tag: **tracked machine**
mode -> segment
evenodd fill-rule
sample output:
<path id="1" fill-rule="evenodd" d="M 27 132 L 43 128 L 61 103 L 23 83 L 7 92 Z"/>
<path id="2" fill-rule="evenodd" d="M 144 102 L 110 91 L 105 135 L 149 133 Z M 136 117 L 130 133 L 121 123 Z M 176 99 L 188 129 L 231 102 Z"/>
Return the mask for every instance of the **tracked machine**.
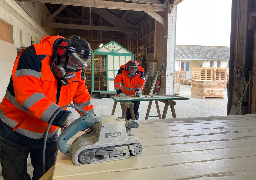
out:
<path id="1" fill-rule="evenodd" d="M 141 140 L 137 137 L 131 132 L 131 128 L 138 128 L 139 124 L 133 120 L 127 120 L 119 119 L 114 116 L 103 116 L 97 117 L 89 113 L 86 115 L 82 116 L 79 118 L 63 131 L 59 137 L 58 146 L 61 152 L 71 157 L 74 164 L 77 165 L 97 163 L 116 160 L 129 158 L 131 156 L 136 156 L 141 154 L 142 150 Z M 68 145 L 67 142 L 70 138 L 74 136 L 77 132 L 87 130 L 91 129 L 86 133 L 77 138 L 73 141 L 72 145 Z"/>

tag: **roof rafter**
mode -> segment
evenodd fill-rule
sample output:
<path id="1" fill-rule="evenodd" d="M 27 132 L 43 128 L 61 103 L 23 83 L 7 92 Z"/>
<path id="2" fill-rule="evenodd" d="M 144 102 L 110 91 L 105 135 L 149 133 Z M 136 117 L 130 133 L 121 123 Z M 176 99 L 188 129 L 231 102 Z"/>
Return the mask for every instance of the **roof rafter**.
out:
<path id="1" fill-rule="evenodd" d="M 158 14 L 156 12 L 150 11 L 143 11 L 146 13 L 154 19 L 163 25 L 164 25 L 164 18 L 163 18 Z"/>
<path id="2" fill-rule="evenodd" d="M 60 12 L 64 9 L 66 9 L 64 8 L 68 5 L 63 5 L 51 15 L 46 19 L 46 22 L 50 22 L 50 20 L 52 20 L 58 13 L 59 15 L 59 11 Z"/>
<path id="3" fill-rule="evenodd" d="M 131 24 L 126 21 L 119 18 L 114 15 L 113 15 L 110 13 L 105 9 L 99 9 L 93 8 L 92 10 L 98 14 L 106 20 L 112 24 L 117 27 L 123 27 L 121 26 L 130 27 L 134 27 L 135 29 L 135 26 Z M 138 40 L 139 38 L 137 36 L 130 32 L 126 32 L 126 34 L 132 37 L 133 39 Z"/>
<path id="4" fill-rule="evenodd" d="M 62 28 L 73 29 L 77 29 L 92 30 L 109 31 L 117 31 L 126 32 L 135 32 L 139 29 L 138 28 L 130 27 L 115 27 L 99 26 L 82 25 L 72 24 L 55 23 L 53 23 L 42 21 L 41 24 L 44 27 Z"/>
<path id="5" fill-rule="evenodd" d="M 126 3 L 124 2 L 104 1 L 102 0 L 88 0 L 84 1 L 72 0 L 26 0 L 24 1 L 35 2 L 46 3 L 57 4 L 70 5 L 75 6 L 92 7 L 99 8 L 114 9 L 125 10 L 140 11 L 144 11 L 146 10 L 158 12 L 161 11 L 165 11 L 165 8 L 160 6 L 148 4 Z"/>

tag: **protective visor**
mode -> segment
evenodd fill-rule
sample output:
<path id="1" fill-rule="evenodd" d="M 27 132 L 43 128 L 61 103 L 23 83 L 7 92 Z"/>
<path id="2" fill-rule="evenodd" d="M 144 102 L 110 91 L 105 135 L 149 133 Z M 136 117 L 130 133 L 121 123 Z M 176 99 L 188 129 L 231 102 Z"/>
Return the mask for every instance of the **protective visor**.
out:
<path id="1" fill-rule="evenodd" d="M 138 67 L 136 66 L 129 66 L 128 70 L 131 71 L 137 71 L 138 69 Z"/>
<path id="2" fill-rule="evenodd" d="M 87 63 L 88 59 L 82 58 L 84 57 L 80 54 L 75 52 L 70 54 L 68 55 L 70 55 L 70 59 L 68 64 L 73 67 L 79 69 L 81 69 L 88 66 Z"/>

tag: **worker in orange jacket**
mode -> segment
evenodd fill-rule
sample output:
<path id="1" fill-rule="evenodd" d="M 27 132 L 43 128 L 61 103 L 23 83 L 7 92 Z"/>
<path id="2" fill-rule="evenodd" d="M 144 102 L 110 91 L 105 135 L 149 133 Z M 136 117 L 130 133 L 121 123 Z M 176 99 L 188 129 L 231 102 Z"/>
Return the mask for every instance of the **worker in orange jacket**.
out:
<path id="1" fill-rule="evenodd" d="M 125 97 L 126 95 L 131 96 L 135 95 L 136 96 L 141 96 L 145 81 L 144 70 L 139 64 L 137 61 L 131 60 L 125 64 L 120 66 L 120 68 L 114 80 L 114 84 L 117 95 Z M 134 111 L 136 120 L 140 119 L 139 118 L 139 114 L 138 109 L 139 109 L 140 101 L 132 101 L 134 104 Z M 126 112 L 126 119 L 132 119 L 130 109 L 128 108 Z"/>
<path id="2" fill-rule="evenodd" d="M 71 101 L 86 111 L 94 114 L 93 106 L 90 103 L 90 96 L 86 86 L 82 69 L 86 64 L 91 55 L 91 48 L 89 43 L 77 36 L 73 36 L 69 39 L 65 39 L 60 36 L 46 36 L 40 42 L 40 44 L 35 44 L 27 48 L 18 55 L 13 68 L 10 80 L 5 96 L 2 101 L 0 107 L 0 137 L 2 174 L 5 179 L 30 179 L 27 169 L 27 157 L 30 152 L 31 162 L 34 168 L 33 175 L 33 179 L 39 179 L 43 174 L 43 137 L 49 122 L 53 116 L 54 112 L 63 106 L 71 103 Z M 50 127 L 47 142 L 45 166 L 46 171 L 54 165 L 57 152 L 57 138 L 58 140 L 57 130 L 61 127 L 67 127 L 78 118 L 76 115 L 67 110 L 61 110 L 54 119 Z"/>

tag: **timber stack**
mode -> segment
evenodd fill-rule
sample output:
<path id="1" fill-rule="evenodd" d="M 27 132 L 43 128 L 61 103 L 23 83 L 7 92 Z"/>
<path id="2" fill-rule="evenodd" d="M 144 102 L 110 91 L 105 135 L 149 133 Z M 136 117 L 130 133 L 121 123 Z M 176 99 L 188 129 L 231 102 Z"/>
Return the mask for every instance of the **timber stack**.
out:
<path id="1" fill-rule="evenodd" d="M 196 67 L 192 68 L 192 79 L 191 96 L 194 97 L 206 99 L 204 98 L 209 97 L 217 97 L 224 98 L 224 96 L 223 91 L 225 87 L 227 82 L 228 72 L 227 68 L 223 68 L 205 67 Z"/>

